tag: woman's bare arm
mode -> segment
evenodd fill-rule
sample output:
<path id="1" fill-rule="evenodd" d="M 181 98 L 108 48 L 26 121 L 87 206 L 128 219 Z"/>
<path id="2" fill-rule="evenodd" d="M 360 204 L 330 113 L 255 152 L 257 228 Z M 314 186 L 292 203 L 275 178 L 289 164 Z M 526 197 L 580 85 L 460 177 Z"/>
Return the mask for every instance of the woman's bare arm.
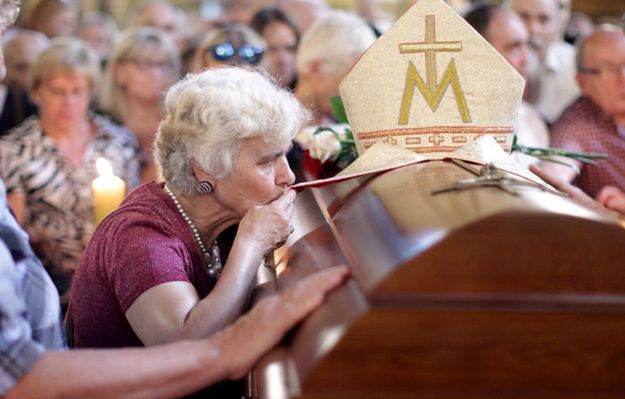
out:
<path id="1" fill-rule="evenodd" d="M 232 325 L 209 339 L 192 341 L 183 341 L 172 344 L 150 348 L 109 350 L 85 350 L 46 353 L 6 396 L 7 399 L 26 398 L 46 399 L 51 398 L 72 398 L 159 399 L 179 397 L 226 379 L 240 379 L 265 352 L 275 345 L 292 326 L 321 304 L 326 294 L 340 284 L 347 274 L 345 266 L 324 270 L 298 282 L 281 294 L 264 299 L 248 313 Z"/>

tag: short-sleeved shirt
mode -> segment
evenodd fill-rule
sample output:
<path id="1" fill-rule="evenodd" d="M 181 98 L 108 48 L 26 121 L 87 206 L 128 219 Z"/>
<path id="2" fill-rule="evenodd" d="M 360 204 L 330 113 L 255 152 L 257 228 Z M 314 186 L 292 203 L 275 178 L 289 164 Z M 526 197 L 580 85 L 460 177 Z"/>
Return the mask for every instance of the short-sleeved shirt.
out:
<path id="1" fill-rule="evenodd" d="M 28 245 L 28 236 L 17 224 L 7 207 L 4 186 L 0 180 L 0 397 L 4 396 L 33 366 L 45 350 L 65 350 L 65 344 L 60 321 L 60 310 L 58 294 L 45 270 Z"/>
<path id="2" fill-rule="evenodd" d="M 518 144 L 530 147 L 549 147 L 550 138 L 548 129 L 545 123 L 540 117 L 538 113 L 531 104 L 523 101 L 519 109 L 515 133 Z M 513 152 L 511 155 L 518 163 L 527 168 L 531 165 L 539 162 L 538 158 L 519 152 Z"/>
<path id="3" fill-rule="evenodd" d="M 71 303 L 74 331 L 74 340 L 76 347 L 93 347 L 97 348 L 135 346 L 144 346 L 132 329 L 125 316 L 127 310 L 141 294 L 150 288 L 167 282 L 180 281 L 190 282 L 197 290 L 200 298 L 206 297 L 216 282 L 208 276 L 202 264 L 199 250 L 189 227 L 181 216 L 172 200 L 163 189 L 163 183 L 150 182 L 143 185 L 128 195 L 118 210 L 109 215 L 97 228 L 79 263 L 75 276 L 71 297 Z"/>
<path id="4" fill-rule="evenodd" d="M 537 95 L 534 105 L 546 120 L 550 124 L 554 123 L 568 106 L 580 96 L 580 90 L 575 78 L 577 70 L 575 62 L 576 51 L 574 46 L 562 41 L 558 41 L 550 45 L 547 51 L 544 62 L 540 66 Z"/>
<path id="5" fill-rule="evenodd" d="M 562 116 L 554 126 L 552 130 L 552 147 L 565 149 L 573 152 L 604 153 L 608 155 L 608 159 L 597 160 L 598 167 L 587 165 L 582 166 L 580 175 L 574 179 L 573 184 L 579 187 L 590 196 L 595 197 L 602 188 L 607 185 L 614 185 L 625 192 L 625 138 L 619 135 L 617 126 L 612 118 L 606 114 L 590 99 L 586 97 L 581 97 L 566 109 Z"/>
<path id="6" fill-rule="evenodd" d="M 116 175 L 125 180 L 128 190 L 140 185 L 141 158 L 137 141 L 131 132 L 93 113 L 89 118 L 95 127 L 95 136 L 86 149 L 80 166 L 76 166 L 67 161 L 53 141 L 42 130 L 39 120 L 32 116 L 0 139 L 0 176 L 5 182 L 8 193 L 26 194 L 26 228 L 31 240 L 31 245 L 50 273 L 62 293 L 70 283 L 64 271 L 73 270 L 94 229 L 94 215 L 91 182 L 98 176 L 95 166 L 96 158 L 103 157 L 110 161 Z"/>

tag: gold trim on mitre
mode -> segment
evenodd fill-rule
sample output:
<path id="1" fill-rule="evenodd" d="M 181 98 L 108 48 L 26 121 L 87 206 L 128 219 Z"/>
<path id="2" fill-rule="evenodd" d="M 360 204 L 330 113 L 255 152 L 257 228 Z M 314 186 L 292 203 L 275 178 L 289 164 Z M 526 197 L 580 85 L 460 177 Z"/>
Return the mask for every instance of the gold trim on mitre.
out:
<path id="1" fill-rule="evenodd" d="M 379 141 L 409 149 L 431 159 L 439 159 L 483 136 L 491 136 L 507 152 L 511 150 L 515 123 L 525 84 L 523 78 L 471 27 L 450 7 L 441 0 L 418 0 L 392 27 L 367 50 L 340 85 L 340 92 L 354 136 L 359 154 Z"/>

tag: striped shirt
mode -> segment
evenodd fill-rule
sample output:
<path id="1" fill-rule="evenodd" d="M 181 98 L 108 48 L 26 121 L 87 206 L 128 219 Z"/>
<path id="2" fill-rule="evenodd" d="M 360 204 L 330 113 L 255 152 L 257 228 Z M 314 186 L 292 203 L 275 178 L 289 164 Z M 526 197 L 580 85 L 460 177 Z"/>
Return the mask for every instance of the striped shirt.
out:
<path id="1" fill-rule="evenodd" d="M 96 129 L 95 136 L 86 148 L 80 168 L 67 161 L 53 141 L 43 132 L 38 118 L 32 116 L 0 139 L 0 177 L 4 180 L 9 194 L 24 194 L 26 198 L 26 215 L 25 224 L 33 248 L 52 276 L 60 291 L 64 292 L 69 286 L 69 277 L 75 266 L 94 229 L 94 215 L 91 182 L 97 175 L 95 164 L 97 157 L 104 157 L 112 164 L 115 174 L 125 180 L 128 190 L 140 185 L 140 150 L 136 139 L 130 131 L 96 114 L 89 116 Z"/>
<path id="2" fill-rule="evenodd" d="M 65 350 L 65 344 L 60 321 L 60 310 L 57 292 L 46 272 L 28 245 L 28 236 L 17 224 L 7 207 L 4 186 L 0 180 L 0 397 L 4 396 L 33 366 L 45 350 Z"/>

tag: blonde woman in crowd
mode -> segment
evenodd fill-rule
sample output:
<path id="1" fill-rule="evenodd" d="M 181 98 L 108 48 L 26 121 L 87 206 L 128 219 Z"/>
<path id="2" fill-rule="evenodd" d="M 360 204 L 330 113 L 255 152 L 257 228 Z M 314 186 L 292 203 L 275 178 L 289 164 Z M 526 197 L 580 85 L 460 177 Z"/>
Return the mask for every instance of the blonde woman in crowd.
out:
<path id="1" fill-rule="evenodd" d="M 115 46 L 106 69 L 100 101 L 100 109 L 109 115 L 117 122 L 130 129 L 135 135 L 145 155 L 145 164 L 143 165 L 142 178 L 146 181 L 159 178 L 152 157 L 153 142 L 159 123 L 163 116 L 163 99 L 167 89 L 179 78 L 180 61 L 178 51 L 170 37 L 153 28 L 144 27 L 130 30 L 123 35 Z"/>
<path id="2" fill-rule="evenodd" d="M 29 234 L 32 246 L 48 270 L 61 293 L 65 293 L 69 288 L 73 271 L 94 228 L 94 216 L 91 183 L 97 176 L 95 162 L 98 157 L 104 157 L 111 163 L 115 174 L 123 178 L 129 190 L 140 184 L 137 141 L 130 132 L 89 111 L 89 103 L 97 91 L 97 82 L 101 79 L 97 55 L 83 42 L 77 39 L 60 38 L 54 40 L 37 58 L 31 68 L 29 88 L 32 97 L 39 107 L 39 117 L 32 116 L 0 139 L 0 176 L 6 185 L 8 201 L 20 223 Z"/>

